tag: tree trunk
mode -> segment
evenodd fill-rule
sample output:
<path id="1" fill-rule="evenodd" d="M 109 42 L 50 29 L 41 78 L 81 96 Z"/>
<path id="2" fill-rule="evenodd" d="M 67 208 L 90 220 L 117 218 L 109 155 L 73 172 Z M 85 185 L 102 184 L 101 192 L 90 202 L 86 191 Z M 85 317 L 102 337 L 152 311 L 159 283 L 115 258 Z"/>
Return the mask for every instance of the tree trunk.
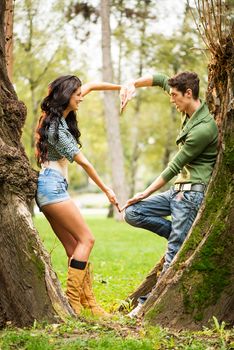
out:
<path id="1" fill-rule="evenodd" d="M 221 40 L 221 45 L 212 45 L 214 50 L 209 67 L 209 79 L 207 95 L 207 100 L 210 110 L 215 116 L 220 132 L 220 144 L 218 158 L 205 200 L 183 246 L 170 267 L 158 282 L 156 287 L 157 276 L 153 270 L 137 290 L 132 295 L 134 305 L 139 296 L 153 288 L 152 293 L 143 307 L 142 314 L 144 321 L 153 325 L 159 324 L 164 327 L 175 329 L 187 328 L 196 330 L 208 325 L 214 315 L 220 322 L 224 321 L 231 327 L 234 323 L 234 268 L 233 257 L 234 235 L 234 160 L 233 156 L 234 142 L 234 51 L 233 41 L 234 33 L 234 26 L 232 26 L 226 38 Z M 154 270 L 159 270 L 161 266 L 157 265 Z"/>
<path id="2" fill-rule="evenodd" d="M 222 109 L 220 117 L 226 116 L 222 122 L 224 135 L 221 143 L 226 150 L 221 149 L 211 183 L 210 183 L 206 199 L 194 224 L 180 252 L 171 267 L 159 282 L 144 306 L 145 319 L 152 324 L 159 324 L 165 327 L 177 328 L 200 329 L 208 324 L 214 315 L 220 322 L 224 321 L 231 327 L 234 323 L 234 269 L 233 256 L 234 234 L 234 200 L 233 196 L 234 186 L 234 180 L 233 176 L 234 170 L 233 150 L 234 144 L 234 105 L 228 104 L 230 93 L 230 80 L 221 101 Z M 213 70 L 210 82 L 222 77 L 220 77 Z M 219 85 L 225 88 L 225 84 L 220 80 Z"/>
<path id="3" fill-rule="evenodd" d="M 26 113 L 26 106 L 18 100 L 7 74 L 4 48 L 5 44 L 3 21 L 5 6 L 5 1 L 0 0 L 0 76 L 1 80 L 0 93 L 0 121 L 1 125 L 0 132 L 0 208 L 1 218 L 0 227 L 0 242 L 1 246 L 0 257 L 0 327 L 2 327 L 9 321 L 18 326 L 27 326 L 33 324 L 34 320 L 52 322 L 57 322 L 66 316 L 73 315 L 73 311 L 68 304 L 55 274 L 52 270 L 48 253 L 44 249 L 37 233 L 33 225 L 29 209 L 29 205 L 35 194 L 37 177 L 37 173 L 30 168 L 28 160 L 20 141 L 21 131 L 25 121 Z"/>
<path id="4" fill-rule="evenodd" d="M 107 130 L 108 146 L 110 155 L 113 186 L 113 190 L 114 190 L 121 206 L 125 203 L 128 197 L 128 188 L 126 183 L 124 167 L 123 149 L 120 136 L 119 115 L 116 96 L 113 92 L 105 91 L 104 94 L 104 100 L 106 124 Z M 102 50 L 103 72 L 103 80 L 109 82 L 113 82 L 113 69 L 111 57 L 111 41 L 110 18 L 110 7 L 109 0 L 101 0 L 101 9 L 102 31 Z"/>
<path id="5" fill-rule="evenodd" d="M 134 111 L 134 118 L 131 127 L 131 138 L 133 146 L 131 155 L 130 170 L 130 198 L 135 194 L 136 186 L 136 178 L 138 167 L 138 161 L 141 154 L 139 143 L 139 129 L 140 109 L 142 101 L 142 95 L 140 90 L 136 97 L 136 101 Z M 146 52 L 145 47 L 145 38 L 147 23 L 147 8 L 149 4 L 145 2 L 144 5 L 144 13 L 145 15 L 143 19 L 141 19 L 140 36 L 140 44 L 138 48 L 139 53 L 138 72 L 137 71 L 138 77 L 142 77 L 143 70 L 144 60 Z"/>
<path id="6" fill-rule="evenodd" d="M 138 298 L 142 296 L 145 296 L 150 293 L 157 282 L 161 272 L 163 268 L 164 260 L 164 256 L 149 273 L 146 277 L 144 281 L 139 285 L 135 291 L 130 294 L 126 300 L 127 301 L 131 301 L 131 307 L 136 307 L 138 303 Z M 120 311 L 127 311 L 125 310 L 126 306 L 125 302 L 120 305 L 119 310 Z"/>
<path id="7" fill-rule="evenodd" d="M 12 81 L 13 75 L 13 27 L 14 7 L 14 0 L 6 0 L 6 5 L 4 19 L 5 42 L 6 63 L 7 67 L 8 76 L 11 81 Z"/>

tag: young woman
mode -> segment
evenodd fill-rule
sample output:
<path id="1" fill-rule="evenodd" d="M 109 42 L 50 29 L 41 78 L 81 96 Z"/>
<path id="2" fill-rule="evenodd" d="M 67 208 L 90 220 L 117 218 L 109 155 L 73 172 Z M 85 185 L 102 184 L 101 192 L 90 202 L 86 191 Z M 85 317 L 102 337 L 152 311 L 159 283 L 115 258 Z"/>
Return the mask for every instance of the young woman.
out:
<path id="1" fill-rule="evenodd" d="M 81 215 L 79 210 L 70 197 L 67 191 L 68 186 L 67 179 L 67 168 L 68 162 L 74 161 L 82 167 L 88 175 L 106 195 L 109 201 L 119 209 L 117 200 L 114 192 L 107 186 L 102 181 L 93 167 L 80 150 L 81 144 L 79 139 L 80 135 L 76 118 L 76 113 L 79 103 L 83 101 L 84 96 L 93 90 L 120 90 L 120 85 L 105 83 L 89 83 L 82 85 L 78 77 L 71 75 L 66 75 L 58 78 L 49 85 L 49 93 L 44 99 L 41 104 L 42 113 L 37 130 L 36 137 L 36 148 L 37 160 L 42 169 L 39 174 L 36 198 L 37 204 L 48 220 L 53 230 L 63 245 L 67 254 L 69 263 L 67 283 L 67 293 L 68 299 L 76 314 L 80 313 L 82 307 L 89 308 L 94 315 L 103 316 L 108 315 L 96 302 L 92 289 L 88 260 L 89 256 L 94 244 L 94 237 Z"/>

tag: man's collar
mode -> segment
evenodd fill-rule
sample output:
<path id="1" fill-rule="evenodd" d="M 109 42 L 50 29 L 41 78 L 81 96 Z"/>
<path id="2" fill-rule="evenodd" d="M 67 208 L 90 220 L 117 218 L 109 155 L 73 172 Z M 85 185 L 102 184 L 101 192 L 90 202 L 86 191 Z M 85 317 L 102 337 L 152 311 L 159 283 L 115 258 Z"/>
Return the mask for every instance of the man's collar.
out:
<path id="1" fill-rule="evenodd" d="M 182 118 L 182 129 L 176 140 L 177 145 L 185 135 L 196 125 L 200 123 L 203 119 L 207 117 L 210 113 L 207 106 L 205 101 L 200 100 L 201 102 L 200 106 L 199 107 L 193 114 L 190 118 L 185 114 L 183 114 Z"/>

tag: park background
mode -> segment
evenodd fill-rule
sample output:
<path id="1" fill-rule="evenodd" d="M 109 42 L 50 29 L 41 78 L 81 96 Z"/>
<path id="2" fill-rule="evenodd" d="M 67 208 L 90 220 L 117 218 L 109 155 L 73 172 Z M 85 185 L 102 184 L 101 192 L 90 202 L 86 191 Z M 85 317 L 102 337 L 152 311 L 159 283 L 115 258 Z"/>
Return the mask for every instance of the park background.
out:
<path id="1" fill-rule="evenodd" d="M 83 82 L 103 80 L 101 32 L 100 14 L 98 10 L 98 1 L 89 1 L 81 2 L 56 0 L 48 2 L 36 1 L 15 1 L 14 34 L 14 61 L 13 82 L 18 96 L 27 106 L 27 117 L 22 137 L 23 144 L 32 166 L 36 169 L 34 154 L 34 137 L 35 129 L 40 113 L 40 102 L 47 92 L 48 83 L 61 74 L 74 74 L 80 77 Z M 191 10 L 184 0 L 175 5 L 175 1 L 133 1 L 112 1 L 111 12 L 111 45 L 114 82 L 121 83 L 148 73 L 161 72 L 171 75 L 184 70 L 197 71 L 201 80 L 201 98 L 205 97 L 209 56 L 197 29 Z M 98 299 L 102 305 L 111 311 L 115 311 L 119 304 L 142 280 L 149 270 L 162 256 L 167 242 L 145 231 L 131 228 L 127 224 L 105 217 L 109 211 L 108 203 L 100 192 L 88 179 L 84 172 L 74 164 L 70 166 L 70 191 L 86 218 L 96 238 L 96 244 L 92 256 L 95 267 L 95 289 Z M 124 159 L 124 176 L 126 183 L 126 192 L 130 195 L 146 187 L 163 169 L 176 151 L 175 140 L 180 124 L 180 117 L 170 105 L 168 96 L 158 88 L 149 88 L 139 91 L 119 120 L 121 143 Z M 83 152 L 94 165 L 105 182 L 111 184 L 110 148 L 108 144 L 103 97 L 102 93 L 92 92 L 81 105 L 78 114 Z M 36 208 L 34 222 L 46 247 L 51 254 L 52 262 L 64 288 L 66 275 L 66 257 L 42 215 Z M 197 339 L 192 347 L 185 345 L 187 349 L 203 349 L 202 341 Z M 147 344 L 143 345 L 138 344 L 136 348 L 157 348 L 152 338 Z M 176 340 L 170 340 L 172 350 Z M 184 342 L 192 342 L 189 335 Z M 214 341 L 222 343 L 222 339 L 218 337 Z M 116 96 L 116 108 L 118 109 L 118 96 Z M 216 331 L 222 327 L 216 325 Z"/>
<path id="2" fill-rule="evenodd" d="M 95 81 L 102 81 L 102 51 L 101 24 L 98 1 L 74 2 L 53 0 L 49 4 L 42 1 L 21 1 L 15 3 L 13 81 L 18 97 L 27 105 L 27 117 L 22 136 L 23 143 L 32 166 L 36 169 L 34 142 L 35 128 L 40 115 L 40 102 L 46 94 L 48 83 L 60 75 L 73 74 L 81 77 L 82 82 Z M 169 76 L 184 70 L 196 71 L 201 79 L 201 97 L 204 97 L 207 80 L 207 67 L 208 59 L 206 51 L 193 19 L 191 10 L 185 1 L 181 1 L 175 8 L 170 1 L 134 1 L 113 1 L 111 9 L 111 44 L 113 71 L 113 82 L 125 83 L 142 75 L 157 72 L 163 72 Z M 81 167 L 74 163 L 69 166 L 69 191 L 82 213 L 89 221 L 97 240 L 92 255 L 95 267 L 95 280 L 100 281 L 110 281 L 106 287 L 99 283 L 95 284 L 99 299 L 107 302 L 107 307 L 114 308 L 135 289 L 147 273 L 162 256 L 167 241 L 147 231 L 132 228 L 125 224 L 118 225 L 110 219 L 105 220 L 109 212 L 109 206 L 107 198 L 88 177 Z M 119 118 L 121 141 L 124 158 L 124 174 L 127 194 L 131 195 L 143 189 L 157 177 L 177 150 L 175 141 L 180 125 L 180 115 L 170 103 L 168 95 L 158 87 L 138 89 L 136 96 Z M 112 185 L 109 147 L 104 112 L 103 93 L 91 92 L 79 107 L 78 117 L 81 133 L 82 150 L 107 184 Z M 65 290 L 66 272 L 66 257 L 58 241 L 54 236 L 43 215 L 35 205 L 35 224 L 51 255 L 53 263 Z M 119 100 L 117 92 L 115 98 L 116 109 L 119 109 Z"/>
<path id="3" fill-rule="evenodd" d="M 48 83 L 62 74 L 74 74 L 80 77 L 83 83 L 90 81 L 102 81 L 102 50 L 100 13 L 98 13 L 98 1 L 79 2 L 76 8 L 73 1 L 52 1 L 48 3 L 41 1 L 15 1 L 14 36 L 14 66 L 13 81 L 18 97 L 23 100 L 27 107 L 27 118 L 24 128 L 22 140 L 32 166 L 36 168 L 34 152 L 34 137 L 35 129 L 40 113 L 40 102 L 46 94 Z M 111 10 L 111 45 L 113 72 L 113 83 L 125 83 L 142 75 L 157 72 L 163 72 L 170 76 L 180 71 L 186 70 L 197 71 L 201 80 L 201 97 L 204 98 L 207 81 L 208 54 L 199 35 L 190 10 L 185 1 L 180 1 L 177 6 L 172 6 L 173 1 L 114 1 Z M 170 104 L 168 96 L 159 87 L 137 90 L 137 95 L 129 104 L 123 115 L 119 117 L 121 142 L 124 158 L 124 167 L 126 183 L 130 194 L 143 189 L 161 172 L 176 151 L 175 139 L 180 125 L 180 116 Z M 81 133 L 82 151 L 94 165 L 104 180 L 111 185 L 110 147 L 108 147 L 107 134 L 104 114 L 103 93 L 93 92 L 86 96 L 79 108 L 78 117 Z M 69 168 L 70 180 L 70 189 L 73 193 L 99 191 L 89 182 L 85 173 L 73 164 Z M 119 100 L 116 92 L 115 104 L 118 109 Z"/>

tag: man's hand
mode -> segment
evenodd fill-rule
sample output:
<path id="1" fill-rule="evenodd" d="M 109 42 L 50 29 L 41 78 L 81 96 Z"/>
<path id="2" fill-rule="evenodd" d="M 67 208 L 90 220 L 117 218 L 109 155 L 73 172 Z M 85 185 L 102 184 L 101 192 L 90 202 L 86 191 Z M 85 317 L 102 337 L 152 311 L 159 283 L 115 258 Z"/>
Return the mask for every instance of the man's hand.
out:
<path id="1" fill-rule="evenodd" d="M 138 202 L 148 197 L 156 191 L 160 189 L 162 187 L 167 183 L 167 181 L 163 179 L 161 175 L 153 181 L 151 185 L 150 185 L 142 192 L 136 194 L 126 202 L 126 204 L 119 210 L 122 211 L 129 206 Z"/>
<path id="2" fill-rule="evenodd" d="M 126 208 L 131 205 L 136 203 L 146 198 L 147 197 L 145 193 L 146 192 L 141 192 L 136 194 L 131 198 L 126 202 L 126 203 L 120 210 L 121 212 Z"/>
<path id="3" fill-rule="evenodd" d="M 134 83 L 135 82 L 130 82 L 124 85 L 123 85 L 120 91 L 120 113 L 122 113 L 128 102 L 130 100 L 135 96 L 136 90 Z"/>

